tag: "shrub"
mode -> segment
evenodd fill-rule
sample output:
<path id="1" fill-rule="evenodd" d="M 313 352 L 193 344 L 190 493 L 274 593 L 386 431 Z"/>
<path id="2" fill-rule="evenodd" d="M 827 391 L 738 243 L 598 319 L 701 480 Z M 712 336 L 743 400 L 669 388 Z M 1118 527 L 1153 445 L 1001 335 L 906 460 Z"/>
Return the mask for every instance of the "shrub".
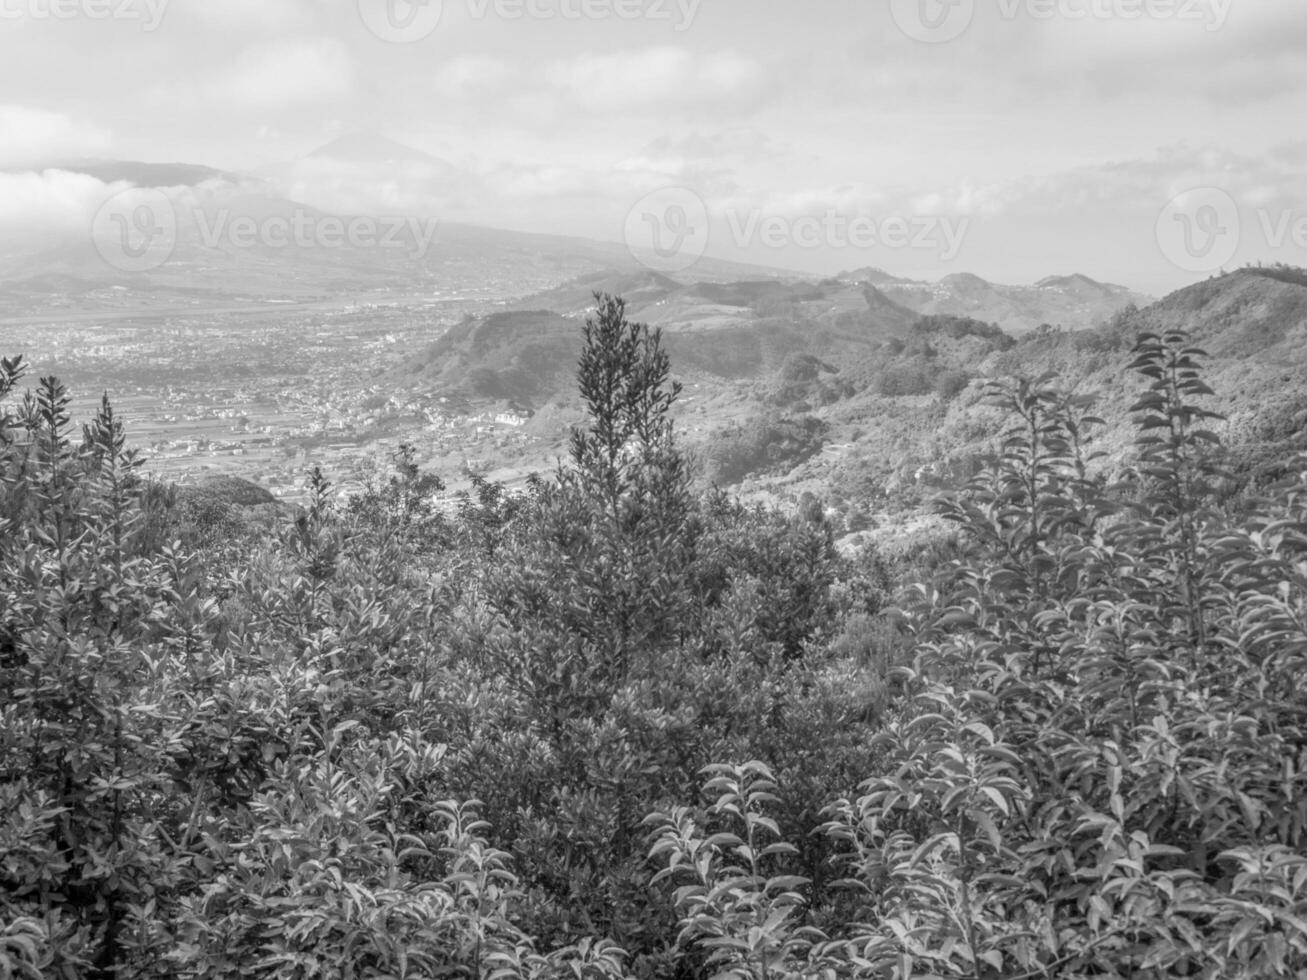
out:
<path id="1" fill-rule="evenodd" d="M 708 478 L 713 483 L 722 486 L 733 484 L 754 473 L 789 470 L 820 452 L 827 429 L 827 424 L 813 416 L 790 417 L 768 413 L 750 420 L 745 424 L 715 435 L 705 450 Z"/>

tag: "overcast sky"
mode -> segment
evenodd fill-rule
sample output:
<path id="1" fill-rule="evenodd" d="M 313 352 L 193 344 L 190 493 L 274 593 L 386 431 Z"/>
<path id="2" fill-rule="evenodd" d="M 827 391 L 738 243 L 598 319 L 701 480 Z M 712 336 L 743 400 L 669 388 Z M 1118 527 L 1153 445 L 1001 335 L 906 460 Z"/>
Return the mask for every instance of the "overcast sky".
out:
<path id="1" fill-rule="evenodd" d="M 1157 293 L 1199 278 L 1218 262 L 1307 260 L 1307 9 L 1297 0 L 437 0 L 156 0 L 0 0 L 0 168 L 34 172 L 0 178 L 0 220 L 34 223 L 71 193 L 45 165 L 79 157 L 191 162 L 274 178 L 282 191 L 323 207 L 425 210 L 446 218 L 621 241 L 645 229 L 672 243 L 683 215 L 709 224 L 700 245 L 710 253 L 820 272 L 870 265 L 917 277 L 966 271 L 1013 283 L 1076 271 Z M 407 187 L 373 168 L 326 176 L 296 162 L 319 145 L 360 130 L 379 132 L 454 165 L 444 189 Z"/>

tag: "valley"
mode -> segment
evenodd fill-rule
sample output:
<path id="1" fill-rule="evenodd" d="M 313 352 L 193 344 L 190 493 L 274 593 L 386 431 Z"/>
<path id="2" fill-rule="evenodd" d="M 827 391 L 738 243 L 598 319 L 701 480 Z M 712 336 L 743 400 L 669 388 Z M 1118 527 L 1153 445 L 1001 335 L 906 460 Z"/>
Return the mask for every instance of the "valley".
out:
<path id="1" fill-rule="evenodd" d="M 247 479 L 289 504 L 305 500 L 305 474 L 320 465 L 344 498 L 378 479 L 401 444 L 412 445 L 419 466 L 443 478 L 449 501 L 477 475 L 516 488 L 532 473 L 551 471 L 566 452 L 567 432 L 583 415 L 573 384 L 581 328 L 597 290 L 626 298 L 630 315 L 662 330 L 683 392 L 675 413 L 681 440 L 692 453 L 700 484 L 725 486 L 748 501 L 790 508 L 807 494 L 821 500 L 851 545 L 873 538 L 886 545 L 913 523 L 937 486 L 966 476 L 996 436 L 977 400 L 986 377 L 1056 371 L 1079 390 L 1100 392 L 1115 406 L 1114 386 L 1136 328 L 1188 325 L 1220 355 L 1215 376 L 1232 381 L 1225 435 L 1249 434 L 1268 410 L 1267 387 L 1247 384 L 1272 361 L 1286 372 L 1279 393 L 1304 388 L 1294 338 L 1304 320 L 1292 299 L 1303 287 L 1248 273 L 1193 287 L 1140 310 L 1120 287 L 1088 286 L 1098 298 L 1117 296 L 1117 308 L 1095 306 L 1069 329 L 1011 330 L 962 315 L 921 312 L 898 300 L 918 289 L 872 269 L 826 279 L 783 277 L 705 281 L 636 269 L 595 271 L 516 298 L 505 283 L 440 299 L 416 294 L 353 294 L 286 302 L 229 302 L 196 308 L 137 290 L 80 293 L 76 309 L 17 312 L 0 321 L 0 351 L 23 353 L 35 375 L 57 374 L 74 393 L 77 416 L 88 419 L 107 390 L 150 474 L 183 485 L 222 476 Z M 1221 331 L 1226 303 L 1296 323 L 1273 336 L 1245 324 L 1238 343 Z M 1027 288 L 1027 297 L 1054 296 L 1039 317 L 1065 307 L 1046 286 Z M 948 298 L 954 283 L 939 283 L 931 295 Z M 972 296 L 1005 289 L 972 285 Z"/>
<path id="2" fill-rule="evenodd" d="M 1104 392 L 1114 426 L 1124 424 L 1115 391 L 1133 332 L 1153 324 L 1188 327 L 1223 355 L 1216 371 L 1247 397 L 1227 399 L 1230 432 L 1249 430 L 1271 405 L 1266 386 L 1248 385 L 1271 360 L 1288 373 L 1279 388 L 1297 392 L 1298 348 L 1244 325 L 1234 345 L 1223 327 L 1244 314 L 1213 312 L 1224 303 L 1297 323 L 1298 309 L 1279 309 L 1301 285 L 1244 272 L 1198 284 L 1162 300 L 1078 274 L 1046 277 L 1030 285 L 1003 285 L 961 272 L 928 282 L 865 266 L 826 278 L 705 258 L 674 276 L 647 269 L 620 244 L 443 223 L 407 222 L 410 249 L 383 249 L 355 243 L 290 247 L 271 239 L 205 235 L 205 230 L 237 220 L 318 223 L 347 220 L 280 198 L 261 178 L 196 167 L 92 162 L 66 165 L 90 178 L 167 186 L 176 223 L 164 262 L 139 272 L 116 270 L 84 242 L 64 241 L 0 264 L 0 353 L 24 355 L 34 375 L 57 374 L 75 395 L 78 417 L 89 418 L 102 392 L 109 392 L 149 473 L 181 485 L 222 476 L 250 480 L 288 504 L 305 500 L 305 475 L 318 465 L 344 498 L 377 480 L 401 444 L 413 447 L 415 462 L 447 483 L 446 506 L 478 476 L 519 488 L 530 474 L 551 471 L 566 452 L 568 430 L 584 415 L 573 384 L 582 326 L 598 292 L 623 297 L 630 316 L 662 331 L 682 393 L 674 415 L 700 484 L 725 487 L 744 500 L 788 509 L 816 497 L 854 546 L 868 535 L 891 536 L 916 521 L 937 486 L 963 478 L 992 446 L 995 431 L 979 401 L 986 378 L 1057 371 L 1077 390 Z M 382 142 L 388 168 L 400 149 Z M 334 154 L 359 152 L 345 143 Z"/>
<path id="3" fill-rule="evenodd" d="M 457 421 L 444 421 L 435 398 L 393 397 L 378 386 L 377 375 L 464 315 L 485 307 L 484 302 L 457 300 L 446 302 L 387 303 L 339 301 L 297 305 L 290 309 L 248 306 L 192 312 L 174 309 L 150 312 L 124 311 L 39 320 L 16 318 L 0 324 L 0 349 L 22 353 L 36 375 L 56 374 L 74 394 L 75 415 L 83 420 L 92 414 L 106 390 L 150 472 L 162 479 L 185 482 L 211 475 L 234 475 L 259 483 L 280 498 L 299 500 L 306 468 L 321 463 L 347 487 L 364 477 L 373 457 L 393 447 L 398 439 L 425 434 L 426 445 L 452 452 L 460 445 L 476 443 L 474 424 L 464 440 Z"/>
<path id="4" fill-rule="evenodd" d="M 41 303 L 32 288 L 29 306 L 15 309 L 11 290 L 9 314 L 0 320 L 0 350 L 23 354 L 36 375 L 58 375 L 74 393 L 79 416 L 89 416 L 103 391 L 109 392 L 148 468 L 161 478 L 183 482 L 221 473 L 253 480 L 287 501 L 302 499 L 304 472 L 320 464 L 345 492 L 352 492 L 402 441 L 414 445 L 423 464 L 457 487 L 474 471 L 514 485 L 532 471 L 552 468 L 579 409 L 571 392 L 579 329 L 596 289 L 629 297 L 632 313 L 666 332 L 678 373 L 688 385 L 680 409 L 687 439 L 705 446 L 716 432 L 742 428 L 775 397 L 763 391 L 791 358 L 820 356 L 874 372 L 875 352 L 910 340 L 918 316 L 859 281 L 785 279 L 683 283 L 655 273 L 600 271 L 523 298 L 505 296 L 506 283 L 464 287 L 446 299 L 398 292 L 245 302 L 238 296 L 183 302 L 159 286 L 70 290 Z M 836 448 L 822 458 L 844 458 Z"/>

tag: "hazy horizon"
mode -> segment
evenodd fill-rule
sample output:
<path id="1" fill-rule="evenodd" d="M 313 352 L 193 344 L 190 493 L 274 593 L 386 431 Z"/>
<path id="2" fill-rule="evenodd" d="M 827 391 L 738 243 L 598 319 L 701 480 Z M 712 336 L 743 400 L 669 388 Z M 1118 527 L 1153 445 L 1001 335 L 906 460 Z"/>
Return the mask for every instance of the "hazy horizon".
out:
<path id="1" fill-rule="evenodd" d="M 1076 272 L 1157 295 L 1248 261 L 1307 263 L 1307 139 L 1295 138 L 1288 123 L 1307 114 L 1307 18 L 1275 0 L 901 0 L 874 5 L 832 0 L 802 5 L 724 0 L 286 0 L 274 6 L 242 0 L 207 6 L 196 0 L 0 0 L 0 85 L 0 247 L 22 250 L 49 234 L 76 235 L 120 186 L 44 169 L 78 158 L 194 163 L 256 177 L 244 189 L 337 213 L 403 215 L 654 248 L 657 267 L 685 271 L 701 255 L 823 275 L 872 265 L 911 279 L 967 272 L 1009 284 Z M 356 133 L 384 135 L 374 155 L 356 138 L 341 158 L 311 155 L 321 146 Z M 419 152 L 396 161 L 386 139 Z"/>

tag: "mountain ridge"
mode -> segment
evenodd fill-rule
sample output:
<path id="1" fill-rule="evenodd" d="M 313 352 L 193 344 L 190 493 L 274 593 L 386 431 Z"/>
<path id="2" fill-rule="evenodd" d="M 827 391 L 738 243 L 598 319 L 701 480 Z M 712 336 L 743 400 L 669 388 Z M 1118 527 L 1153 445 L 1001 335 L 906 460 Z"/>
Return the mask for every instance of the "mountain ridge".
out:
<path id="1" fill-rule="evenodd" d="M 1080 272 L 1047 276 L 1030 285 L 1013 285 L 991 282 L 971 272 L 952 273 L 934 281 L 900 278 L 874 266 L 840 273 L 838 279 L 870 282 L 893 300 L 922 314 L 947 314 L 998 323 L 1015 336 L 1028 333 L 1046 325 L 1071 329 L 1083 329 L 1097 325 L 1127 306 L 1145 306 L 1156 299 L 1122 285 L 1101 282 Z"/>
<path id="2" fill-rule="evenodd" d="M 675 376 L 685 383 L 689 401 L 677 410 L 688 441 L 709 468 L 747 497 L 772 502 L 808 491 L 838 500 L 870 499 L 895 508 L 921 508 L 939 484 L 964 479 L 997 444 L 996 416 L 981 401 L 984 380 L 1054 373 L 1060 386 L 1096 397 L 1107 426 L 1093 437 L 1109 463 L 1124 452 L 1133 432 L 1128 418 L 1138 383 L 1128 368 L 1137 334 L 1184 328 L 1211 354 L 1205 374 L 1218 393 L 1211 406 L 1229 418 L 1217 426 L 1239 453 L 1273 459 L 1291 439 L 1307 450 L 1307 286 L 1259 275 L 1255 269 L 1193 284 L 1141 308 L 1125 306 L 1098 327 L 1009 335 L 989 322 L 946 314 L 919 314 L 898 304 L 870 282 L 783 280 L 763 283 L 677 284 L 657 275 L 593 277 L 527 300 L 486 320 L 470 319 L 416 357 L 392 377 L 477 412 L 495 404 L 542 415 L 533 432 L 545 439 L 576 417 L 572 381 L 580 340 L 583 287 L 635 285 L 626 315 L 662 329 Z M 794 458 L 767 454 L 768 432 L 818 434 L 821 448 Z M 552 300 L 567 313 L 540 308 Z"/>

